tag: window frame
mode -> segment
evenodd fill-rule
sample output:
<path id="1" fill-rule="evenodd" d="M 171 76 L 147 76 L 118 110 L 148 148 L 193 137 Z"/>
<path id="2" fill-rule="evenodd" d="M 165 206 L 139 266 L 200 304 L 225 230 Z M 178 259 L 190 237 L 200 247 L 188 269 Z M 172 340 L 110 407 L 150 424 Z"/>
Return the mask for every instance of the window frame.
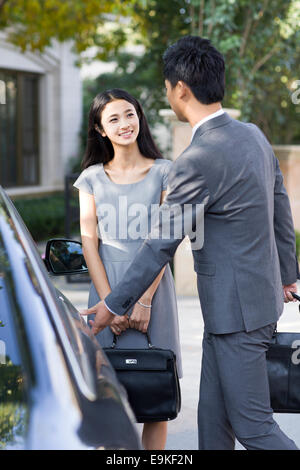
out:
<path id="1" fill-rule="evenodd" d="M 0 66 L 0 73 L 10 75 L 14 75 L 16 78 L 16 123 L 15 121 L 16 129 L 16 153 L 15 157 L 17 166 L 16 184 L 9 184 L 4 181 L 0 182 L 4 188 L 27 187 L 40 185 L 40 126 L 40 79 L 41 75 L 37 73 L 4 68 Z M 36 149 L 35 164 L 36 178 L 34 182 L 28 183 L 24 182 L 24 172 L 23 143 L 23 138 L 22 138 L 24 122 L 23 117 L 23 93 L 24 83 L 23 79 L 24 77 L 36 79 L 35 95 L 36 107 L 34 115 L 35 128 L 34 133 L 34 140 Z"/>

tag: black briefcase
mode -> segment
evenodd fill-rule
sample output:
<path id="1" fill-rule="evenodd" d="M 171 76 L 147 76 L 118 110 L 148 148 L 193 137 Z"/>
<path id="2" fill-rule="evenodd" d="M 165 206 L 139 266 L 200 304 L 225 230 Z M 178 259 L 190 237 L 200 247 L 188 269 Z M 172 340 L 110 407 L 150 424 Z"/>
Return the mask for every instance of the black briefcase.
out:
<path id="1" fill-rule="evenodd" d="M 180 387 L 176 364 L 176 357 L 173 351 L 157 348 L 152 345 L 148 334 L 147 333 L 148 345 L 148 349 L 119 349 L 115 347 L 117 339 L 115 335 L 111 348 L 103 348 L 108 358 L 116 372 L 119 382 L 123 385 L 127 392 L 129 402 L 136 417 L 137 422 L 141 423 L 174 420 L 177 416 L 181 407 L 181 396 Z"/>
<path id="2" fill-rule="evenodd" d="M 272 341 L 267 352 L 267 365 L 270 390 L 271 406 L 275 412 L 282 413 L 300 413 L 300 333 L 277 332 L 275 329 L 273 336 Z M 300 300 L 299 296 L 294 295 L 294 297 Z"/>

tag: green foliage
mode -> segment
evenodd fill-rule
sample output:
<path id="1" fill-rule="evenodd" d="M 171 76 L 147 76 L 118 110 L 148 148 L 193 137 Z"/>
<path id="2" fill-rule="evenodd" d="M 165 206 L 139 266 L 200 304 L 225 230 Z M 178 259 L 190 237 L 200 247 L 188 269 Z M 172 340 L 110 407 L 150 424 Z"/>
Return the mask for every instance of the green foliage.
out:
<path id="1" fill-rule="evenodd" d="M 95 46 L 95 58 L 117 61 L 117 73 L 101 75 L 94 83 L 88 81 L 85 94 L 85 103 L 89 103 L 99 91 L 116 86 L 128 89 L 142 102 L 148 118 L 152 124 L 159 120 L 159 109 L 166 107 L 162 74 L 162 54 L 168 45 L 186 34 L 196 34 L 211 39 L 214 45 L 224 54 L 227 66 L 225 106 L 240 109 L 242 114 L 241 118 L 256 123 L 274 144 L 300 143 L 300 132 L 298 122 L 300 114 L 300 105 L 292 102 L 291 96 L 294 91 L 294 83 L 300 79 L 300 0 L 294 0 L 100 0 L 0 0 L 0 28 L 9 28 L 11 41 L 23 49 L 43 51 L 55 39 L 59 41 L 73 40 L 81 62 L 83 58 L 81 53 L 91 46 Z M 146 51 L 139 55 L 125 53 L 120 46 L 142 44 Z"/>
<path id="2" fill-rule="evenodd" d="M 129 35 L 131 43 L 142 44 L 145 49 L 143 54 L 135 55 L 123 50 L 116 55 L 110 56 L 112 60 L 117 61 L 117 69 L 112 73 L 101 74 L 96 80 L 86 80 L 84 88 L 84 115 L 87 116 L 89 105 L 96 94 L 106 89 L 117 87 L 125 89 L 139 99 L 145 111 L 148 120 L 151 126 L 160 121 L 158 111 L 169 106 L 165 97 L 164 86 L 162 75 L 162 54 L 169 43 L 175 41 L 181 35 L 188 34 L 190 27 L 186 15 L 180 14 L 180 9 L 185 2 L 181 0 L 163 1 L 149 0 L 143 4 L 136 4 L 131 22 L 131 31 Z"/>
<path id="3" fill-rule="evenodd" d="M 24 387 L 22 370 L 20 366 L 14 365 L 7 356 L 5 365 L 0 364 L 0 450 L 5 448 L 6 444 L 9 442 L 13 442 L 17 435 L 23 432 L 24 418 L 24 408 L 22 404 L 24 400 L 24 394 L 23 389 Z"/>
<path id="4" fill-rule="evenodd" d="M 17 403 L 0 403 L 0 450 L 5 450 L 8 443 L 11 444 L 15 441 L 18 435 L 24 434 L 24 411 L 21 405 Z"/>
<path id="5" fill-rule="evenodd" d="M 14 204 L 19 212 L 32 236 L 35 241 L 41 241 L 52 237 L 63 236 L 65 232 L 65 203 L 63 194 L 59 194 L 57 195 L 49 196 L 41 198 L 16 200 L 15 199 Z"/>
<path id="6" fill-rule="evenodd" d="M 36 50 L 43 51 L 45 47 L 50 46 L 53 39 L 60 41 L 72 40 L 75 44 L 75 50 L 79 53 L 94 45 L 98 47 L 97 56 L 103 58 L 110 50 L 116 50 L 125 39 L 124 33 L 117 23 L 115 30 L 104 34 L 104 25 L 108 15 L 120 15 L 125 16 L 131 13 L 133 6 L 140 0 L 100 0 L 16 0 L 0 0 L 0 29 L 10 27 L 9 40 L 23 50 Z"/>
<path id="7" fill-rule="evenodd" d="M 300 143 L 300 134 L 298 122 L 300 114 L 300 105 L 293 104 L 291 98 L 294 81 L 300 78 L 300 0 L 209 0 L 149 0 L 143 4 L 139 3 L 134 10 L 131 23 L 131 41 L 144 45 L 145 53 L 137 56 L 120 52 L 112 57 L 118 64 L 115 74 L 102 74 L 94 83 L 89 82 L 86 86 L 90 100 L 102 89 L 118 86 L 134 92 L 144 106 L 151 123 L 159 121 L 158 111 L 166 106 L 162 70 L 162 54 L 168 45 L 186 34 L 194 34 L 209 38 L 218 49 L 224 54 L 226 62 L 226 95 L 223 105 L 227 107 L 240 109 L 242 114 L 241 118 L 256 123 L 273 143 Z"/>
<path id="8" fill-rule="evenodd" d="M 23 380 L 22 371 L 21 367 L 12 363 L 9 357 L 6 357 L 6 365 L 0 365 L 0 403 L 9 402 L 22 402 L 23 398 Z"/>

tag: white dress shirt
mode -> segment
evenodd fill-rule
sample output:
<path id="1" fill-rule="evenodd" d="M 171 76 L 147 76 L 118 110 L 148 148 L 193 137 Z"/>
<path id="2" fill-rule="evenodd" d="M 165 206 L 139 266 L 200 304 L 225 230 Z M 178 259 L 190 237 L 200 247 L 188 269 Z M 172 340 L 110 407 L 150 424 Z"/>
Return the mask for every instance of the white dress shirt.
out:
<path id="1" fill-rule="evenodd" d="M 109 311 L 115 315 L 117 315 L 115 311 L 114 313 L 107 305 L 104 299 L 103 301 L 105 306 Z"/>
<path id="2" fill-rule="evenodd" d="M 204 118 L 197 123 L 192 129 L 192 133 L 191 142 L 198 128 L 203 124 L 211 119 L 212 119 L 221 115 L 225 113 L 225 112 L 221 107 L 221 109 L 212 114 L 209 115 Z"/>

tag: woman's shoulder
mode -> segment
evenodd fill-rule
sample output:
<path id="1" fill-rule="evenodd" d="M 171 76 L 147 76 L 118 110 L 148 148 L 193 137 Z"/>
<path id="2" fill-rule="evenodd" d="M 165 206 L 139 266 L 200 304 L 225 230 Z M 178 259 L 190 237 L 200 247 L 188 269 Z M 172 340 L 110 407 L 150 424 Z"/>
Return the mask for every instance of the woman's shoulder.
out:
<path id="1" fill-rule="evenodd" d="M 103 164 L 102 163 L 98 163 L 89 166 L 82 171 L 81 174 L 82 175 L 86 176 L 90 176 L 99 171 L 103 166 Z"/>
<path id="2" fill-rule="evenodd" d="M 95 181 L 96 180 L 95 175 L 97 176 L 99 171 L 101 168 L 102 164 L 98 163 L 100 164 L 95 164 L 88 167 L 81 172 L 76 180 L 73 184 L 74 187 L 90 194 L 93 194 L 93 188 Z"/>
<path id="3" fill-rule="evenodd" d="M 172 161 L 164 158 L 159 158 L 155 160 L 155 164 L 159 167 L 158 168 L 164 172 L 167 171 L 167 173 L 170 169 L 172 165 Z"/>
<path id="4" fill-rule="evenodd" d="M 166 158 L 157 158 L 155 161 L 156 164 L 168 166 L 172 165 L 172 161 Z"/>
<path id="5" fill-rule="evenodd" d="M 172 161 L 162 158 L 161 159 L 157 159 L 155 162 L 157 166 L 158 170 L 161 181 L 162 187 L 163 192 L 167 189 L 168 181 L 168 177 L 170 170 L 172 166 Z"/>
<path id="6" fill-rule="evenodd" d="M 86 168 L 80 173 L 80 177 L 83 178 L 93 181 L 98 178 L 99 174 L 99 173 L 103 167 L 103 165 L 102 163 L 99 163 L 88 166 L 87 168 Z"/>

